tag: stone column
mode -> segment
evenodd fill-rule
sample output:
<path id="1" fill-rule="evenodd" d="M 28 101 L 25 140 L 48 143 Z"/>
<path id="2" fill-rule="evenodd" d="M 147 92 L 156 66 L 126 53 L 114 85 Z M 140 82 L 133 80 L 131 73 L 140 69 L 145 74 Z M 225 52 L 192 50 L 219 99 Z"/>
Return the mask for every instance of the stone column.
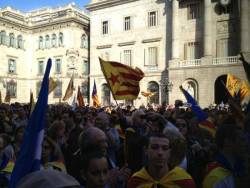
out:
<path id="1" fill-rule="evenodd" d="M 250 39 L 249 32 L 250 32 L 249 28 L 250 24 L 248 18 L 249 11 L 250 7 L 249 7 L 250 5 L 249 0 L 240 0 L 240 14 L 241 34 L 240 32 L 241 38 L 241 51 L 244 52 L 250 52 Z"/>
<path id="2" fill-rule="evenodd" d="M 179 28 L 178 26 L 179 26 L 178 16 L 179 6 L 179 2 L 176 0 L 172 0 L 172 60 L 174 59 L 178 59 L 179 57 L 179 36 L 178 32 Z"/>
<path id="3" fill-rule="evenodd" d="M 204 0 L 204 42 L 203 47 L 204 53 L 204 57 L 212 56 L 212 11 L 211 0 Z"/>

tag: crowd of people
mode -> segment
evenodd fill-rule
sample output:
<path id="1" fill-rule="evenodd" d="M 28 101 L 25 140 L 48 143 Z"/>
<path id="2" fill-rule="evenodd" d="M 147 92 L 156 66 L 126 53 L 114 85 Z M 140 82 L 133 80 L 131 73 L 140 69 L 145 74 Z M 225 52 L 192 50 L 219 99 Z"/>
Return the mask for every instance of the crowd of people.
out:
<path id="1" fill-rule="evenodd" d="M 199 120 L 190 107 L 182 108 L 181 103 L 177 103 L 173 108 L 168 108 L 164 104 L 155 109 L 150 106 L 146 107 L 142 106 L 137 109 L 130 106 L 113 108 L 109 107 L 95 108 L 87 106 L 74 109 L 70 106 L 65 104 L 49 105 L 46 117 L 46 126 L 45 135 L 42 146 L 41 171 L 32 173 L 20 180 L 17 187 L 37 187 L 74 187 L 97 188 L 164 188 L 242 188 L 247 188 L 250 181 L 249 171 L 250 167 L 248 161 L 250 154 L 250 115 L 245 113 L 245 118 L 240 118 L 228 108 L 207 108 L 202 110 L 207 114 L 211 124 L 216 127 L 216 134 L 214 135 L 206 129 L 199 127 Z M 29 106 L 16 103 L 10 105 L 0 104 L 0 188 L 8 187 L 11 174 L 22 143 L 29 116 Z"/>

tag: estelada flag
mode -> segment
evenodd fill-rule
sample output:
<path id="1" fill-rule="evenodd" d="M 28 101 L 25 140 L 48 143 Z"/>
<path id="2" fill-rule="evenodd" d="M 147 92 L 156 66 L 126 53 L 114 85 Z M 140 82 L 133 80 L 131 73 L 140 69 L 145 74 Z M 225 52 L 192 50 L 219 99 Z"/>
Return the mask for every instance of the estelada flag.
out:
<path id="1" fill-rule="evenodd" d="M 83 107 L 84 106 L 84 102 L 82 94 L 80 90 L 80 86 L 78 86 L 77 98 L 78 104 L 79 107 Z"/>
<path id="2" fill-rule="evenodd" d="M 68 85 L 67 89 L 63 98 L 63 101 L 65 101 L 70 98 L 73 94 L 74 87 L 73 80 L 73 74 Z"/>
<path id="3" fill-rule="evenodd" d="M 100 102 L 98 98 L 96 84 L 94 79 L 93 91 L 92 92 L 92 96 L 93 106 L 97 108 L 98 107 L 100 107 Z"/>
<path id="4" fill-rule="evenodd" d="M 100 58 L 99 59 L 101 65 L 102 71 L 111 90 L 114 98 L 116 100 L 125 100 L 123 99 L 131 100 L 136 99 L 140 91 L 140 87 L 139 84 L 140 80 L 144 77 L 144 73 L 138 68 L 134 69 L 126 65 L 117 62 L 109 61 L 105 61 Z"/>

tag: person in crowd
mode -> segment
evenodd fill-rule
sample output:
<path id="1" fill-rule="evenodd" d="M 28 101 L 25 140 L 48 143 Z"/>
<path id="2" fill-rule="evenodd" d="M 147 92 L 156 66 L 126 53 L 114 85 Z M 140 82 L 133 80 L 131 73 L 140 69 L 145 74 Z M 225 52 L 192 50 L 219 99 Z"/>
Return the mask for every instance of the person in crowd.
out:
<path id="1" fill-rule="evenodd" d="M 50 137 L 46 136 L 45 135 L 44 140 L 42 146 L 42 154 L 41 161 L 43 170 L 44 169 L 53 169 L 66 172 L 66 168 L 64 162 L 64 158 L 60 149 L 60 148 Z"/>
<path id="2" fill-rule="evenodd" d="M 145 187 L 151 188 L 155 187 L 182 188 L 192 188 L 196 186 L 192 178 L 183 168 L 176 166 L 184 157 L 183 153 L 179 159 L 180 160 L 172 160 L 172 163 L 170 163 L 171 155 L 172 151 L 174 157 L 174 146 L 178 145 L 172 141 L 173 148 L 169 139 L 165 134 L 159 133 L 153 133 L 148 136 L 147 143 L 145 149 L 145 153 L 147 157 L 147 164 L 140 170 L 132 175 L 128 182 L 128 188 L 138 188 L 142 187 L 147 188 Z"/>
<path id="3" fill-rule="evenodd" d="M 86 184 L 85 188 L 107 188 L 110 186 L 108 185 L 109 171 L 108 162 L 106 157 L 103 153 L 97 152 L 93 152 L 95 153 L 86 154 L 83 158 L 81 164 L 81 177 L 85 180 Z"/>
<path id="4" fill-rule="evenodd" d="M 227 188 L 244 187 L 248 185 L 242 186 L 242 182 L 236 180 L 246 175 L 246 169 L 247 165 L 245 164 L 246 160 L 246 140 L 244 132 L 234 124 L 224 124 L 219 126 L 216 135 L 216 142 L 218 149 L 218 153 L 215 161 L 208 164 L 205 177 L 202 184 L 202 188 L 218 188 L 222 187 Z M 241 182 L 241 186 L 236 184 Z"/>
<path id="5" fill-rule="evenodd" d="M 64 122 L 60 120 L 56 120 L 56 122 L 55 120 L 49 128 L 48 131 L 48 135 L 55 143 L 61 147 L 65 144 L 66 140 L 65 135 L 65 124 Z"/>
<path id="6" fill-rule="evenodd" d="M 22 143 L 23 142 L 23 138 L 26 125 L 25 127 L 24 125 L 19 127 L 15 130 L 14 135 L 13 146 L 14 148 L 15 154 L 17 157 Z"/>
<path id="7" fill-rule="evenodd" d="M 63 172 L 62 172 L 55 170 L 40 170 L 31 173 L 25 176 L 18 182 L 17 187 L 18 188 L 79 188 L 81 187 L 78 181 L 73 177 Z"/>

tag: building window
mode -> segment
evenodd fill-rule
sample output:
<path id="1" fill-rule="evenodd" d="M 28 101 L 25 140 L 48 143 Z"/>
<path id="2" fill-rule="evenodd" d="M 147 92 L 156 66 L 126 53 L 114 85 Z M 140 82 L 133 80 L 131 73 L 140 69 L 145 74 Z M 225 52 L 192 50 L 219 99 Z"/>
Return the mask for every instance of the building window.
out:
<path id="1" fill-rule="evenodd" d="M 199 48 L 200 46 L 198 42 L 188 42 L 184 44 L 184 59 L 186 60 L 199 59 L 200 57 L 200 50 Z"/>
<path id="2" fill-rule="evenodd" d="M 127 17 L 125 17 L 124 20 L 124 31 L 127 31 L 131 29 L 131 17 L 129 16 Z"/>
<path id="3" fill-rule="evenodd" d="M 46 49 L 50 48 L 50 39 L 49 35 L 46 35 L 45 40 L 45 48 L 48 48 Z"/>
<path id="4" fill-rule="evenodd" d="M 151 105 L 152 103 L 156 104 L 159 104 L 159 85 L 155 82 L 150 82 L 149 81 L 147 90 L 152 93 L 153 93 L 153 96 L 149 97 L 149 101 L 148 101 Z"/>
<path id="5" fill-rule="evenodd" d="M 110 104 L 110 90 L 107 84 L 103 84 L 102 87 L 102 96 L 101 94 L 102 104 L 105 106 L 109 106 Z"/>
<path id="6" fill-rule="evenodd" d="M 13 33 L 10 33 L 9 36 L 9 46 L 11 47 L 15 47 L 15 37 Z"/>
<path id="7" fill-rule="evenodd" d="M 39 38 L 39 43 L 38 47 L 39 49 L 43 49 L 43 37 L 41 35 Z"/>
<path id="8" fill-rule="evenodd" d="M 51 43 L 52 47 L 56 47 L 56 34 L 54 34 L 52 35 L 52 39 Z"/>
<path id="9" fill-rule="evenodd" d="M 129 66 L 133 65 L 132 64 L 132 51 L 130 50 L 124 50 L 124 64 L 128 65 Z"/>
<path id="10" fill-rule="evenodd" d="M 64 38 L 63 40 L 64 36 L 63 38 L 63 32 L 62 34 L 60 31 L 59 36 L 58 46 L 63 46 L 63 42 Z"/>
<path id="11" fill-rule="evenodd" d="M 16 73 L 16 61 L 13 59 L 9 59 L 8 64 L 8 73 Z"/>
<path id="12" fill-rule="evenodd" d="M 102 33 L 104 34 L 108 34 L 109 30 L 108 23 L 108 21 L 103 21 L 102 24 Z"/>
<path id="13" fill-rule="evenodd" d="M 62 97 L 62 82 L 58 80 L 56 81 L 57 85 L 54 91 L 54 98 L 58 98 Z"/>
<path id="14" fill-rule="evenodd" d="M 187 7 L 187 16 L 188 20 L 196 19 L 200 17 L 200 3 L 195 3 L 191 4 L 188 4 Z"/>
<path id="15" fill-rule="evenodd" d="M 16 96 L 17 90 L 17 83 L 15 81 L 11 80 L 12 81 L 7 82 L 7 88 L 6 86 L 7 91 L 5 92 L 9 93 L 10 97 L 12 98 L 16 98 L 17 94 Z"/>
<path id="16" fill-rule="evenodd" d="M 231 39 L 227 38 L 223 38 L 225 39 L 220 39 L 216 41 L 216 53 L 217 57 L 224 57 L 233 56 L 237 54 L 237 51 L 235 45 L 236 42 Z"/>
<path id="17" fill-rule="evenodd" d="M 152 11 L 148 13 L 148 26 L 151 27 L 158 25 L 157 24 L 157 12 L 156 11 Z"/>
<path id="18" fill-rule="evenodd" d="M 23 42 L 22 35 L 18 35 L 17 40 L 17 48 L 19 49 L 23 49 Z"/>
<path id="19" fill-rule="evenodd" d="M 42 81 L 38 81 L 36 84 L 36 98 L 38 98 L 41 87 Z"/>
<path id="20" fill-rule="evenodd" d="M 109 52 L 105 52 L 101 54 L 101 58 L 106 61 L 109 61 L 110 57 L 110 56 Z"/>
<path id="21" fill-rule="evenodd" d="M 0 34 L 0 44 L 4 44 L 5 46 L 6 42 L 6 32 L 5 31 L 1 31 Z"/>
<path id="22" fill-rule="evenodd" d="M 40 75 L 44 74 L 44 61 L 39 61 L 38 64 L 38 74 Z"/>
<path id="23" fill-rule="evenodd" d="M 83 73 L 84 75 L 88 75 L 89 73 L 89 64 L 87 60 L 83 60 Z"/>
<path id="24" fill-rule="evenodd" d="M 87 35 L 83 34 L 81 38 L 81 48 L 86 48 L 87 50 L 88 46 L 88 39 Z"/>
<path id="25" fill-rule="evenodd" d="M 55 72 L 56 74 L 60 74 L 61 72 L 61 59 L 56 59 L 55 64 Z"/>
<path id="26" fill-rule="evenodd" d="M 158 62 L 157 63 L 158 59 L 158 52 L 157 47 L 149 47 L 148 50 L 148 57 L 146 65 L 149 66 L 157 66 Z"/>

